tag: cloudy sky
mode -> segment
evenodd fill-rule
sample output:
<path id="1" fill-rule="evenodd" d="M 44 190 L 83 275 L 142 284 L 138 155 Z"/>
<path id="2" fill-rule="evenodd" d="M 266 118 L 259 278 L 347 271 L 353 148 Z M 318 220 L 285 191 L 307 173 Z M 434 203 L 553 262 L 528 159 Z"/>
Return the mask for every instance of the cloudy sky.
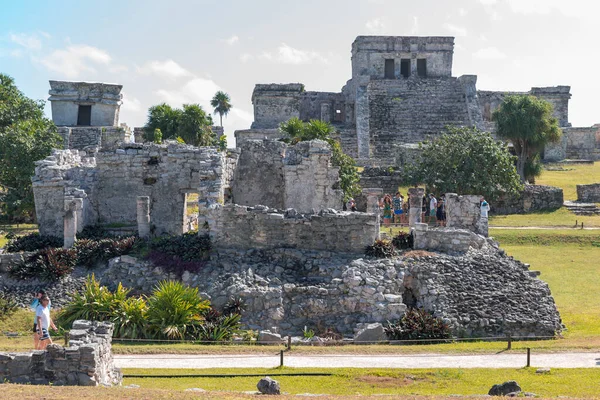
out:
<path id="1" fill-rule="evenodd" d="M 247 129 L 252 121 L 251 94 L 255 83 L 303 82 L 308 90 L 339 91 L 350 77 L 350 45 L 357 35 L 426 35 L 456 36 L 453 75 L 478 74 L 478 89 L 501 90 L 527 90 L 532 86 L 570 85 L 573 96 L 570 105 L 570 122 L 575 126 L 589 126 L 600 121 L 599 95 L 600 91 L 598 41 L 600 37 L 600 2 L 592 0 L 323 0 L 290 1 L 286 0 L 172 0 L 32 1 L 0 0 L 0 71 L 14 77 L 19 87 L 30 97 L 47 100 L 48 79 L 123 83 L 124 103 L 121 110 L 121 121 L 133 127 L 145 124 L 147 108 L 162 101 L 176 106 L 196 101 L 209 111 L 209 100 L 218 89 L 230 93 L 234 108 L 223 124 L 229 137 L 235 129 Z"/>

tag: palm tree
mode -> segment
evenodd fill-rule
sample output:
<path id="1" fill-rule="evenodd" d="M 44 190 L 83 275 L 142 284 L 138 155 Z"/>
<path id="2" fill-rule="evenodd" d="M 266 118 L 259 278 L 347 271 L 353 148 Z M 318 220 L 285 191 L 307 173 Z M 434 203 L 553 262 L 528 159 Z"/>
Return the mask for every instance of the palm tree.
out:
<path id="1" fill-rule="evenodd" d="M 220 118 L 220 126 L 223 127 L 222 123 L 222 119 L 223 115 L 227 116 L 232 107 L 230 96 L 226 93 L 222 91 L 218 91 L 214 96 L 211 101 L 211 106 L 214 107 L 214 114 L 219 114 Z"/>

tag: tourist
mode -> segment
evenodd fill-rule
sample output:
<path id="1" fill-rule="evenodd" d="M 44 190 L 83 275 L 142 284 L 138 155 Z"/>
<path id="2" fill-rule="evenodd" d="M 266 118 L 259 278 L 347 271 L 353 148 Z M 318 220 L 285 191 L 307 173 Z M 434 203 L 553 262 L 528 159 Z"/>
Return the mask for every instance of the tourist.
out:
<path id="1" fill-rule="evenodd" d="M 41 289 L 35 294 L 34 298 L 30 304 L 30 309 L 35 313 L 37 310 L 37 308 L 40 304 L 40 299 L 46 296 L 45 290 Z M 37 326 L 37 317 L 34 313 L 33 329 L 33 333 L 34 349 L 37 349 L 39 344 L 39 338 Z M 51 302 L 48 303 L 48 309 L 50 310 L 51 306 Z"/>
<path id="2" fill-rule="evenodd" d="M 434 195 L 435 194 L 430 193 L 429 198 L 429 221 L 430 223 L 433 217 L 434 221 L 436 223 L 436 219 L 438 207 L 438 202 Z"/>
<path id="3" fill-rule="evenodd" d="M 390 195 L 386 194 L 384 197 L 383 202 L 383 219 L 384 225 L 389 226 L 391 222 L 392 218 L 392 200 Z"/>
<path id="4" fill-rule="evenodd" d="M 437 222 L 436 220 L 436 225 L 442 227 L 446 226 L 446 221 L 445 200 L 445 195 L 442 195 L 438 201 L 437 202 L 436 216 Z"/>
<path id="5" fill-rule="evenodd" d="M 429 214 L 429 202 L 428 204 L 426 195 L 423 195 L 423 196 L 421 211 L 420 223 L 424 223 L 428 222 L 426 220 Z"/>
<path id="6" fill-rule="evenodd" d="M 356 208 L 356 203 L 354 199 L 352 198 L 350 198 L 347 204 L 347 210 L 350 211 L 354 212 L 358 210 Z"/>
<path id="7" fill-rule="evenodd" d="M 396 194 L 393 200 L 394 220 L 394 224 L 401 223 L 402 216 L 403 212 L 403 198 L 400 192 L 396 192 Z"/>
<path id="8" fill-rule="evenodd" d="M 36 309 L 36 315 L 37 327 L 39 338 L 39 342 L 37 350 L 45 350 L 48 344 L 52 344 L 52 341 L 49 335 L 49 328 L 52 327 L 52 329 L 57 330 L 55 325 L 50 316 L 50 307 L 49 309 L 50 299 L 46 296 L 44 296 L 39 299 L 39 304 Z"/>
<path id="9" fill-rule="evenodd" d="M 407 193 L 406 201 L 404 201 L 404 198 L 401 194 L 401 196 L 403 200 L 403 212 L 401 215 L 401 224 L 407 224 L 409 209 L 410 205 L 408 200 L 409 196 Z"/>
<path id="10" fill-rule="evenodd" d="M 480 206 L 481 218 L 485 218 L 486 219 L 488 218 L 488 214 L 490 210 L 489 202 L 488 204 L 486 200 L 485 200 L 483 196 L 481 196 L 480 201 Z"/>

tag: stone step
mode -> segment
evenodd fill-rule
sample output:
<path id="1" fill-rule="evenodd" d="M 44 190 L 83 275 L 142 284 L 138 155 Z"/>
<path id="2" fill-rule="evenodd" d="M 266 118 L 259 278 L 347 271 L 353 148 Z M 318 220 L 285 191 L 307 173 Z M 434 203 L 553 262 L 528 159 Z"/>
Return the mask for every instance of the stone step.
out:
<path id="1" fill-rule="evenodd" d="M 586 203 L 580 202 L 566 201 L 562 204 L 570 211 L 577 215 L 582 215 L 586 216 L 595 215 L 600 215 L 600 208 L 594 203 Z"/>

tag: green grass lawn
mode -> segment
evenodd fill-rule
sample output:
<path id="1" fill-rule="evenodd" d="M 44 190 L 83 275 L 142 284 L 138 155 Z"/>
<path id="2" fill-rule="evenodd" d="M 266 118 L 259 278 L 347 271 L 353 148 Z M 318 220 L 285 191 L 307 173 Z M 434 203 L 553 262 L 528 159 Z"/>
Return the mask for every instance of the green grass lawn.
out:
<path id="1" fill-rule="evenodd" d="M 540 212 L 525 214 L 518 214 L 506 215 L 490 216 L 489 223 L 490 227 L 498 226 L 509 227 L 574 227 L 576 222 L 580 226 L 582 222 L 585 227 L 600 227 L 600 215 L 590 216 L 586 216 L 576 215 L 563 207 L 557 210 L 549 212 Z"/>
<path id="2" fill-rule="evenodd" d="M 543 172 L 536 180 L 536 184 L 543 185 L 557 186 L 563 189 L 564 197 L 565 200 L 577 200 L 576 187 L 577 184 L 588 184 L 600 182 L 600 162 L 597 162 L 592 165 L 576 164 L 557 165 L 553 164 L 547 165 Z M 558 166 L 563 167 L 563 171 L 548 170 L 547 168 L 557 167 Z"/>
<path id="3" fill-rule="evenodd" d="M 6 238 L 6 234 L 10 232 L 18 235 L 23 235 L 31 233 L 36 232 L 38 228 L 36 224 L 16 224 L 4 225 L 0 224 L 0 248 L 4 247 L 8 243 L 8 239 Z"/>
<path id="4" fill-rule="evenodd" d="M 245 373 L 265 375 L 283 373 L 330 372 L 333 376 L 277 376 L 273 378 L 280 382 L 282 392 L 293 394 L 362 395 L 402 395 L 406 396 L 465 395 L 486 395 L 493 384 L 515 379 L 524 391 L 535 393 L 543 397 L 556 397 L 561 396 L 593 398 L 598 396 L 598 382 L 600 378 L 600 369 L 553 369 L 547 374 L 536 374 L 536 368 L 510 369 L 356 369 L 352 368 L 340 369 L 310 369 L 278 368 L 276 369 L 220 369 L 202 370 L 124 369 L 124 374 L 241 374 Z M 125 378 L 124 385 L 135 384 L 143 388 L 168 388 L 176 390 L 183 390 L 194 387 L 212 391 L 220 390 L 235 391 L 255 391 L 259 377 L 209 378 L 154 378 Z"/>

